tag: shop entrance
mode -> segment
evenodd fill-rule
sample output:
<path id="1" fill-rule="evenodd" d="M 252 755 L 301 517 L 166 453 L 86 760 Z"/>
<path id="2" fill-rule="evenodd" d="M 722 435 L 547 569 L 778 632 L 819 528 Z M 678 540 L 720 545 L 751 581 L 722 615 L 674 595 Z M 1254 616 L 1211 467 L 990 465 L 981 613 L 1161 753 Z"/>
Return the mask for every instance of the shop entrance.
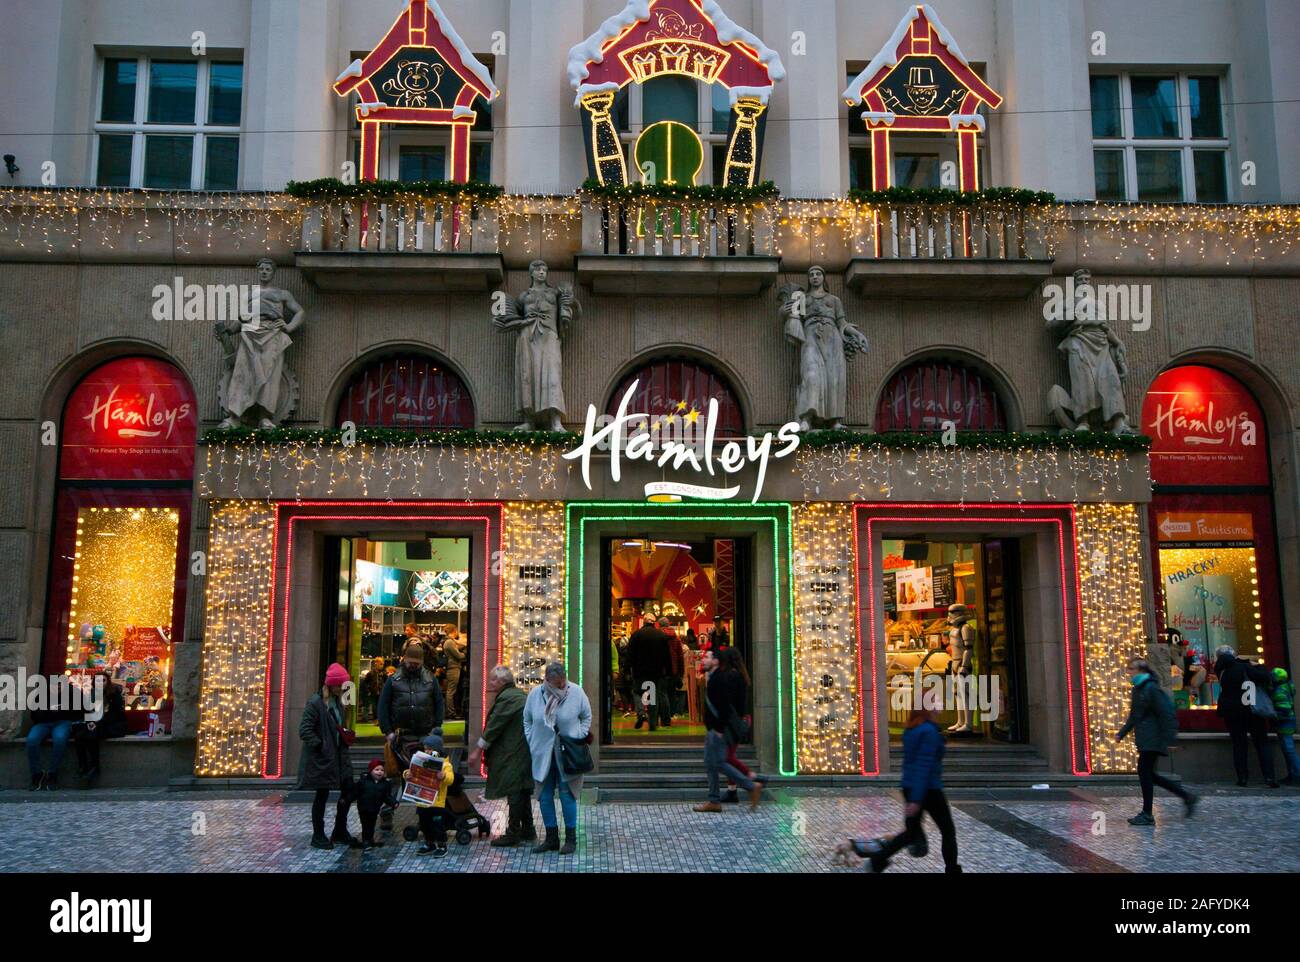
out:
<path id="1" fill-rule="evenodd" d="M 751 541 L 746 537 L 680 539 L 637 534 L 602 539 L 603 642 L 601 647 L 603 720 L 602 744 L 634 745 L 703 743 L 704 696 L 699 664 L 703 650 L 730 645 L 740 650 L 752 679 L 752 651 L 747 572 L 751 561 Z M 634 636 L 645 627 L 647 615 L 655 619 L 654 632 Z M 667 636 L 658 641 L 653 633 Z"/>
<path id="2" fill-rule="evenodd" d="M 886 537 L 883 542 L 883 589 L 886 635 L 886 684 L 890 738 L 900 737 L 918 689 L 925 705 L 936 707 L 938 724 L 949 733 L 952 745 L 1014 743 L 1028 741 L 1022 611 L 1019 596 L 1020 574 L 1019 544 L 1015 539 L 995 538 L 976 541 L 940 541 Z"/>
<path id="3" fill-rule="evenodd" d="M 425 647 L 425 665 L 435 672 L 445 697 L 444 740 L 449 744 L 463 744 L 470 674 L 469 616 L 471 599 L 471 539 L 467 536 L 425 537 L 384 540 L 373 536 L 333 536 L 325 538 L 321 656 L 321 671 L 335 660 L 346 667 L 356 687 L 347 723 L 357 732 L 358 740 L 377 745 L 383 739 L 377 717 L 378 697 L 388 676 L 400 668 L 405 647 L 412 638 Z"/>

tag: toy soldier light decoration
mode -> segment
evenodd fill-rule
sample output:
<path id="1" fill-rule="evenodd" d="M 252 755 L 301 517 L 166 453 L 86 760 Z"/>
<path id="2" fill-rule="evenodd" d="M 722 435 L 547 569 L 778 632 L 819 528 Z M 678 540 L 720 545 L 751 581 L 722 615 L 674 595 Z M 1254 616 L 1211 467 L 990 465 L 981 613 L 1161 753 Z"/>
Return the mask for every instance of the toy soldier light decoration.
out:
<path id="1" fill-rule="evenodd" d="M 826 289 L 824 268 L 814 265 L 808 272 L 809 285 L 807 291 L 792 284 L 783 285 L 779 292 L 779 316 L 784 320 L 784 333 L 788 342 L 798 347 L 799 358 L 794 416 L 799 422 L 801 432 L 816 427 L 841 428 L 847 405 L 847 359 L 860 352 L 865 354 L 869 347 L 867 338 L 860 330 L 847 322 L 842 300 Z"/>
<path id="2" fill-rule="evenodd" d="M 1134 434 L 1127 420 L 1123 384 L 1128 374 L 1125 348 L 1102 314 L 1092 286 L 1090 270 L 1081 269 L 1074 272 L 1075 298 L 1073 309 L 1062 312 L 1062 317 L 1047 320 L 1047 329 L 1054 335 L 1064 335 L 1057 348 L 1068 362 L 1069 390 L 1054 384 L 1048 395 L 1049 408 L 1064 432 L 1092 430 L 1091 418 L 1098 414 L 1103 429 L 1116 434 Z"/>
<path id="3" fill-rule="evenodd" d="M 275 270 L 274 261 L 265 256 L 257 262 L 259 283 L 249 311 L 241 311 L 239 318 L 216 323 L 213 331 L 223 350 L 223 371 L 219 384 L 219 402 L 225 416 L 220 426 L 225 428 L 254 424 L 263 429 L 274 428 L 290 414 L 296 404 L 298 389 L 296 376 L 285 363 L 284 352 L 293 342 L 289 335 L 304 324 L 306 314 L 291 293 L 269 285 Z"/>
<path id="4" fill-rule="evenodd" d="M 523 420 L 515 429 L 522 431 L 544 430 L 563 431 L 562 418 L 566 412 L 562 386 L 562 340 L 570 324 L 580 316 L 581 308 L 571 288 L 558 288 L 547 283 L 548 267 L 543 260 L 535 260 L 528 266 L 532 285 L 516 299 L 505 298 L 505 310 L 493 317 L 493 323 L 500 331 L 517 332 L 515 359 L 516 403 Z"/>

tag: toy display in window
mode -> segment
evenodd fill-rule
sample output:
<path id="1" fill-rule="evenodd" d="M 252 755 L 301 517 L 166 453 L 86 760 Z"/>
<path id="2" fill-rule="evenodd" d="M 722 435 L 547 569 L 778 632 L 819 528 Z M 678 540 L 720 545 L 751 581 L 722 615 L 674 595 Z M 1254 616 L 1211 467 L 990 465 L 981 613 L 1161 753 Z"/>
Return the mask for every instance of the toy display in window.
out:
<path id="1" fill-rule="evenodd" d="M 972 673 L 976 632 L 968 607 L 960 602 L 949 606 L 947 617 L 949 626 L 950 672 L 956 676 L 955 695 L 957 722 L 946 730 L 951 734 L 969 735 L 975 733 L 971 709 L 968 703 L 965 679 Z"/>

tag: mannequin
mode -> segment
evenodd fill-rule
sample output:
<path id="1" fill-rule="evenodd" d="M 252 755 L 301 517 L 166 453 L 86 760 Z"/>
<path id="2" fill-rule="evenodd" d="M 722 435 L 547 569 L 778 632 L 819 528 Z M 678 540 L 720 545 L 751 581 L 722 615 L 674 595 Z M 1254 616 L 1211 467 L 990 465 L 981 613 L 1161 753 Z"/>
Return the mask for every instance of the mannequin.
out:
<path id="1" fill-rule="evenodd" d="M 949 606 L 947 617 L 949 627 L 950 671 L 954 676 L 957 722 L 946 730 L 953 734 L 974 734 L 975 730 L 967 698 L 966 679 L 972 672 L 976 631 L 967 606 L 959 602 Z"/>

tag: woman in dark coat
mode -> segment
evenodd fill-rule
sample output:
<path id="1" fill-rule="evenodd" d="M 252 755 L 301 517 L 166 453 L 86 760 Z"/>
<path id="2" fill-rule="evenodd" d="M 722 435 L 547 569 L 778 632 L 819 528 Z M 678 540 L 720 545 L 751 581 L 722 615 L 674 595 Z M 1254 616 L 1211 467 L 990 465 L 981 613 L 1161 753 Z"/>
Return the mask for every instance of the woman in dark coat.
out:
<path id="1" fill-rule="evenodd" d="M 514 684 L 513 674 L 505 665 L 497 665 L 489 674 L 487 681 L 488 692 L 495 695 L 483 732 L 468 760 L 471 769 L 477 768 L 481 754 L 485 754 L 487 762 L 487 781 L 485 794 L 488 799 L 506 798 L 508 805 L 508 826 L 506 832 L 490 842 L 492 847 L 513 847 L 523 842 L 536 841 L 536 834 L 532 816 L 531 796 L 533 785 L 531 753 L 526 739 L 522 718 L 527 695 Z"/>
<path id="2" fill-rule="evenodd" d="M 347 738 L 344 734 L 343 709 L 340 698 L 342 686 L 349 681 L 349 675 L 342 665 L 334 663 L 327 670 L 322 688 L 308 700 L 299 729 L 303 750 L 300 766 L 299 787 L 315 790 L 312 812 L 313 835 L 311 845 L 316 848 L 333 849 L 335 841 L 351 848 L 360 848 L 363 844 L 347 831 L 347 819 L 353 798 L 353 783 Z M 324 834 L 324 813 L 329 794 L 333 789 L 341 792 L 337 805 L 333 830 L 330 836 Z"/>
<path id="3" fill-rule="evenodd" d="M 1131 825 L 1155 825 L 1152 811 L 1154 786 L 1158 785 L 1184 800 L 1186 817 L 1191 817 L 1198 799 L 1179 784 L 1163 777 L 1155 770 L 1159 757 L 1165 755 L 1177 738 L 1176 714 L 1171 700 L 1158 683 L 1148 662 L 1141 659 L 1132 659 L 1129 669 L 1132 684 L 1131 707 L 1126 722 L 1115 738 L 1119 742 L 1132 730 L 1139 756 L 1138 770 L 1143 802 L 1143 811 L 1128 820 Z"/>
<path id="4" fill-rule="evenodd" d="M 87 721 L 74 726 L 73 737 L 79 765 L 79 773 L 88 787 L 99 775 L 101 742 L 106 739 L 124 737 L 127 732 L 126 706 L 123 689 L 114 683 L 109 672 L 101 672 L 104 684 L 102 717 L 95 721 Z"/>

